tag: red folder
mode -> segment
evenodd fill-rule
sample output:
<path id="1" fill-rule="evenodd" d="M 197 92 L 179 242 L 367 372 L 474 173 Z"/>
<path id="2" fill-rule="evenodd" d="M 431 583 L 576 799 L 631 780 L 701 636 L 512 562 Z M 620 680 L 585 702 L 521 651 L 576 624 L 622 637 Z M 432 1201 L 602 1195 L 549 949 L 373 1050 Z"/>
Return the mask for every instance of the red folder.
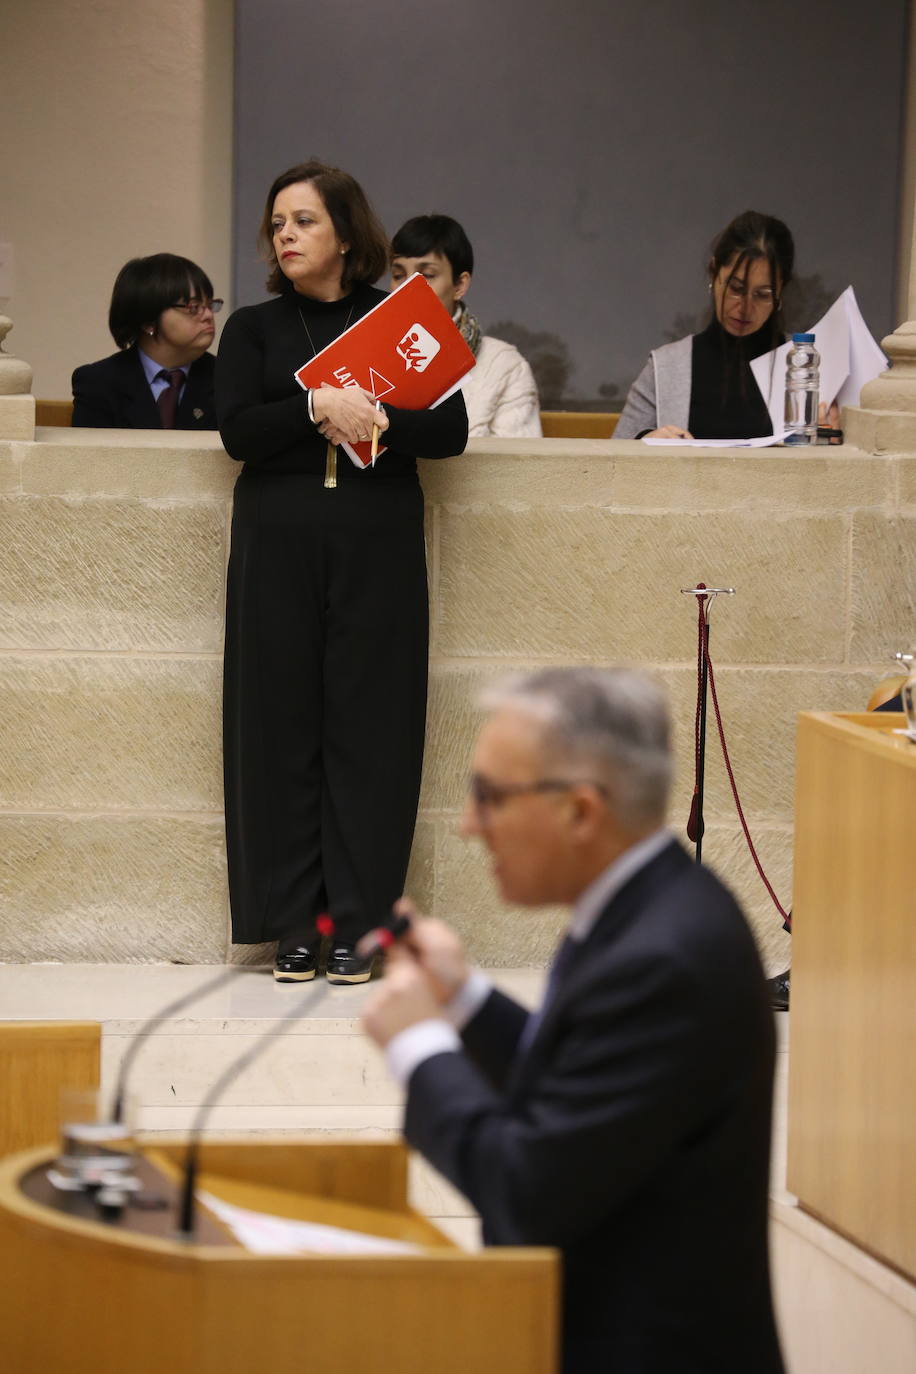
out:
<path id="1" fill-rule="evenodd" d="M 439 298 L 423 276 L 416 272 L 293 375 L 305 390 L 325 383 L 338 387 L 363 387 L 380 400 L 388 400 L 395 406 L 410 410 L 434 408 L 452 394 L 475 363 L 475 358 Z M 371 442 L 342 445 L 360 468 L 371 465 Z"/>

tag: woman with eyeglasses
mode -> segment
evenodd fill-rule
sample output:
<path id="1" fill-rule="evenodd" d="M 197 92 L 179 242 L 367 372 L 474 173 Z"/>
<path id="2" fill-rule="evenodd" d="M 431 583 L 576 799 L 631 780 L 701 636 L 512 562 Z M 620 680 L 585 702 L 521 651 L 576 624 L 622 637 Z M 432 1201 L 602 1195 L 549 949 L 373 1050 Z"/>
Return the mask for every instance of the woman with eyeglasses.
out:
<path id="1" fill-rule="evenodd" d="M 631 387 L 614 436 L 621 439 L 649 437 L 717 439 L 758 437 L 772 433 L 772 423 L 764 400 L 750 369 L 750 361 L 783 343 L 785 336 L 781 307 L 782 295 L 793 275 L 794 243 L 788 227 L 777 218 L 748 210 L 734 219 L 715 239 L 708 264 L 709 288 L 712 298 L 712 316 L 705 330 L 653 350 L 645 367 Z"/>
<path id="2" fill-rule="evenodd" d="M 215 336 L 215 316 L 222 307 L 205 272 L 191 260 L 167 252 L 130 260 L 119 272 L 114 285 L 109 313 L 109 327 L 120 351 L 97 362 L 76 368 L 71 381 L 74 399 L 72 426 L 141 429 L 215 430 L 217 426 L 214 398 L 215 358 L 207 352 Z"/>

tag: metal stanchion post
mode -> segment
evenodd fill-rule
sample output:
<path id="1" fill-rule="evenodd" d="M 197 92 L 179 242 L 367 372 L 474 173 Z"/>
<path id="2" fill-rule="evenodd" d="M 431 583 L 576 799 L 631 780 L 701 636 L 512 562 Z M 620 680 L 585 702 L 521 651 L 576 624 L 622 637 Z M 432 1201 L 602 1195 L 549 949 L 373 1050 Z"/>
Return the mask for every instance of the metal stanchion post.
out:
<path id="1" fill-rule="evenodd" d="M 695 810 L 693 816 L 695 831 L 695 859 L 697 863 L 701 862 L 704 825 L 703 815 L 705 782 L 705 752 L 708 676 L 709 619 L 713 601 L 718 594 L 735 595 L 736 589 L 729 587 L 710 588 L 699 582 L 695 587 L 681 589 L 682 594 L 700 597 L 700 613 L 702 617 L 702 642 L 699 657 L 698 705 L 699 721 L 696 760 L 695 799 Z"/>

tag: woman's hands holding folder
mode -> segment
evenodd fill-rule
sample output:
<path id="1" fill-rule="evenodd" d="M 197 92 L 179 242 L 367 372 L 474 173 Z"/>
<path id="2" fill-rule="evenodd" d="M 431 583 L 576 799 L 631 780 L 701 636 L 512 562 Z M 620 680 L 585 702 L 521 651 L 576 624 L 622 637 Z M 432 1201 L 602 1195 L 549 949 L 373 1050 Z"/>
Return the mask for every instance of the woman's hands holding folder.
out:
<path id="1" fill-rule="evenodd" d="M 356 387 L 337 388 L 326 384 L 312 390 L 312 408 L 319 431 L 332 444 L 367 442 L 371 437 L 373 424 L 383 433 L 388 427 L 389 421 L 385 410 L 376 409 L 375 401 L 370 392 Z"/>

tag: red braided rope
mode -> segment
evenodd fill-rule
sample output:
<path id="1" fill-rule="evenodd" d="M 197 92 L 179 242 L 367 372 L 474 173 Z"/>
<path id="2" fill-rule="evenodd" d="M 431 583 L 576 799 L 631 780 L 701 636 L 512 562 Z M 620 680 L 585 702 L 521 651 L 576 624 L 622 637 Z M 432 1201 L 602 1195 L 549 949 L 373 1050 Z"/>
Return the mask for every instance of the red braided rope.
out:
<path id="1" fill-rule="evenodd" d="M 751 837 L 740 800 L 726 743 L 725 734 L 718 702 L 713 669 L 708 647 L 708 628 L 701 604 L 700 617 L 701 664 L 704 652 L 708 680 L 713 702 L 719 736 L 725 764 L 736 808 L 749 850 L 758 872 L 777 910 L 783 918 L 787 928 L 791 928 L 791 916 L 783 907 L 779 901 L 759 859 Z M 702 602 L 706 598 L 697 598 Z"/>

